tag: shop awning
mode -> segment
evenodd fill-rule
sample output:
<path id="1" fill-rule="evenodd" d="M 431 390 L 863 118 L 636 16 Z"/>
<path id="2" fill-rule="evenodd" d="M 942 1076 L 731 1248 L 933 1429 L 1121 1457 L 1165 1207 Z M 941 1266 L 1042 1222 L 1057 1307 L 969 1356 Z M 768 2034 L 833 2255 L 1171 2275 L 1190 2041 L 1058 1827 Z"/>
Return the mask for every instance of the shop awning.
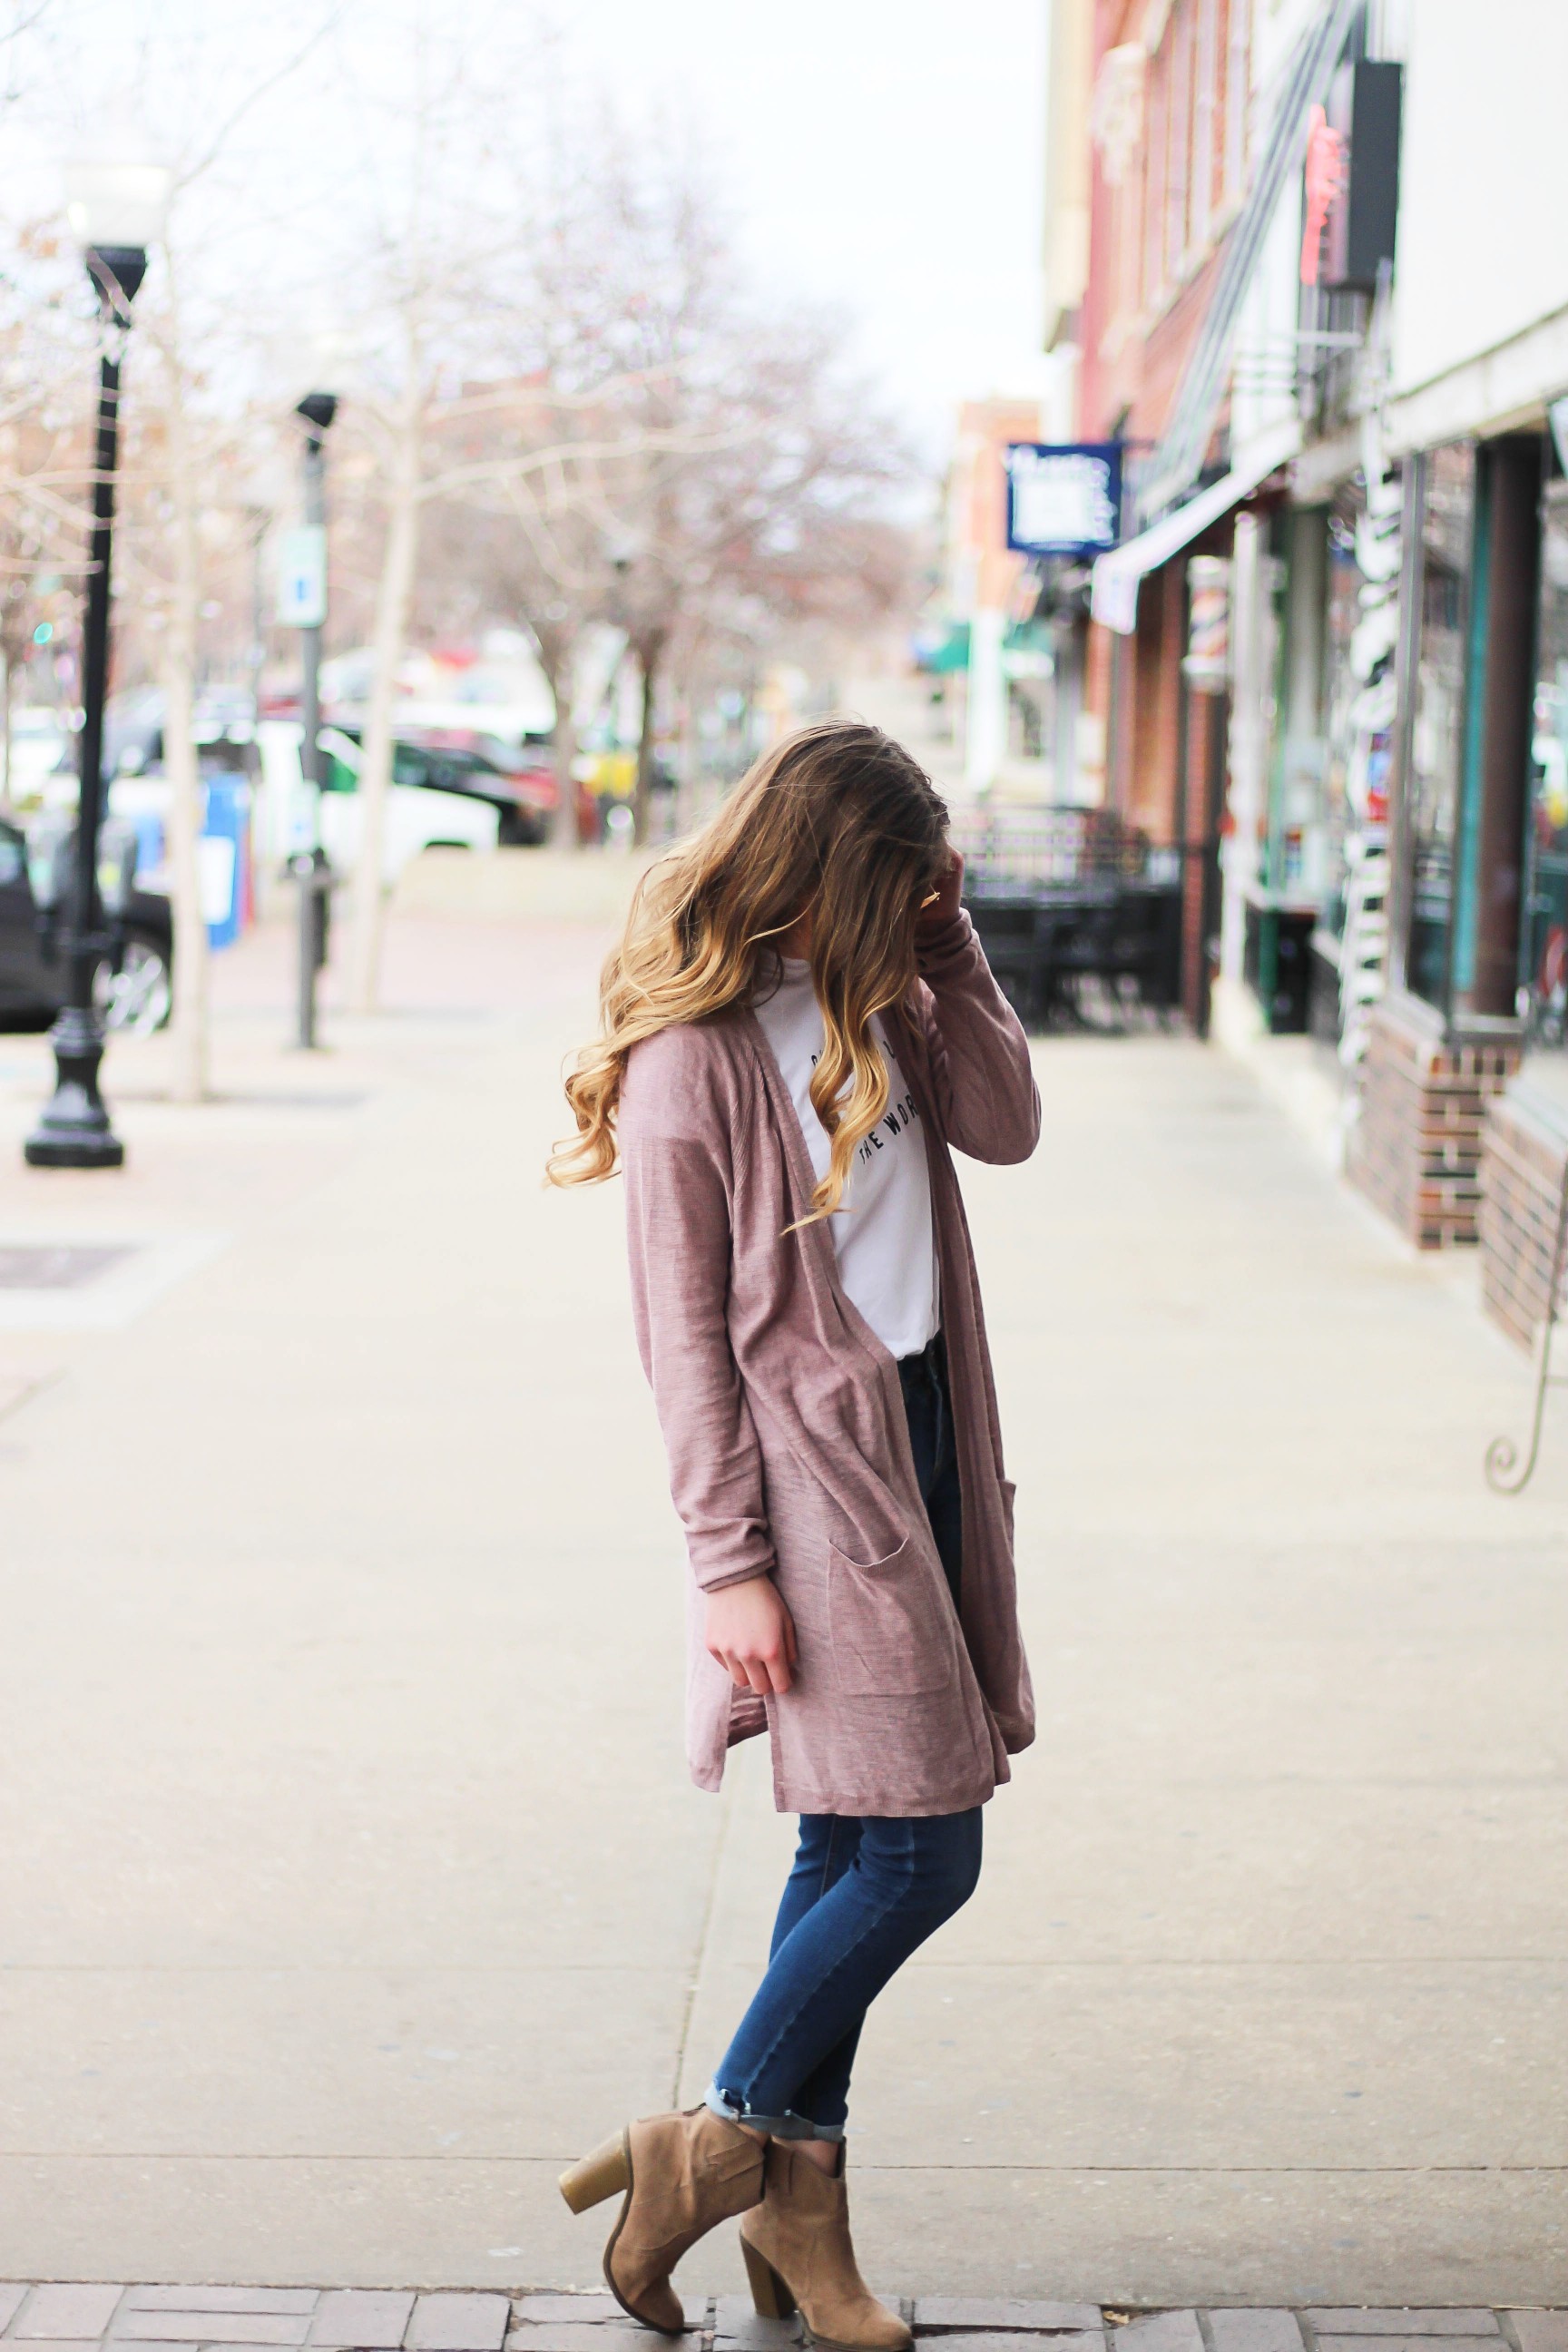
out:
<path id="1" fill-rule="evenodd" d="M 949 624 L 944 635 L 938 639 L 917 637 L 915 648 L 918 668 L 928 674 L 941 675 L 967 669 L 970 655 L 970 628 L 967 623 Z"/>
<path id="2" fill-rule="evenodd" d="M 1267 477 L 1298 453 L 1300 445 L 1300 425 L 1294 418 L 1273 429 L 1251 446 L 1243 464 L 1140 534 L 1097 559 L 1092 570 L 1091 618 L 1121 635 L 1131 635 L 1136 626 L 1139 583 L 1145 575 L 1157 570 L 1254 491 Z"/>

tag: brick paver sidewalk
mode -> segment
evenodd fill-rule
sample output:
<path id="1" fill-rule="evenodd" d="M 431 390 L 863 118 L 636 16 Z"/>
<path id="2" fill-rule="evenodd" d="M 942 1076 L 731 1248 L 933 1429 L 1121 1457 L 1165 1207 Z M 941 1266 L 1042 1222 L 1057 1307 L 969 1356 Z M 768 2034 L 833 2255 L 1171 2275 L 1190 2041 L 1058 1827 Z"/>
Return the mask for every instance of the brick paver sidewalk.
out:
<path id="1" fill-rule="evenodd" d="M 0 2283 L 0 2343 L 66 2352 L 647 2352 L 655 2339 L 602 2294 L 86 2284 Z M 1136 2313 L 1096 2305 L 922 2297 L 900 2305 L 919 2336 L 941 2340 L 941 2352 L 1568 2352 L 1568 2310 L 1455 2308 L 1212 2308 Z M 784 2352 L 800 2340 L 800 2322 L 761 2321 L 743 2297 L 687 2301 L 702 2352 Z"/>

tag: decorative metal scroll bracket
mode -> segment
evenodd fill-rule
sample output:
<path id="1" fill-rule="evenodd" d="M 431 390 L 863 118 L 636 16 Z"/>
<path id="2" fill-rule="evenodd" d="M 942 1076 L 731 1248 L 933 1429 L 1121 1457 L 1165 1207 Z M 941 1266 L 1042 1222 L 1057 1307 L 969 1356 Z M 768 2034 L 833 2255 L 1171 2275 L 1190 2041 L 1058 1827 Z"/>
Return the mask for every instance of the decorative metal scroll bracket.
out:
<path id="1" fill-rule="evenodd" d="M 1546 1310 L 1537 1335 L 1536 1383 L 1528 1449 L 1522 1466 L 1519 1468 L 1519 1450 L 1512 1440 L 1503 1435 L 1491 1442 L 1485 1457 L 1486 1482 L 1499 1494 L 1515 1495 L 1522 1491 L 1531 1476 L 1538 1462 L 1547 1390 L 1568 1385 L 1568 1374 L 1552 1371 L 1552 1337 L 1557 1325 L 1568 1240 L 1568 1167 L 1565 1163 L 1552 1258 Z"/>

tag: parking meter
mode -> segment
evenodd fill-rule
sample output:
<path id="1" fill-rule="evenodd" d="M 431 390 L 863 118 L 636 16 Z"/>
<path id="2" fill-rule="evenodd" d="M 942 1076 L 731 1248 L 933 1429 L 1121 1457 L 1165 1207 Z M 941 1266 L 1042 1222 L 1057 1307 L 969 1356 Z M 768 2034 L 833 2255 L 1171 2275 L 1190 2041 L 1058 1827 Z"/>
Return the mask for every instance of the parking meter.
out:
<path id="1" fill-rule="evenodd" d="M 331 895 L 337 879 L 321 845 L 298 854 L 289 859 L 289 869 L 300 892 L 300 951 L 297 1045 L 302 1049 L 313 1049 L 316 1044 L 316 978 L 327 961 L 330 942 Z"/>
<path id="2" fill-rule="evenodd" d="M 76 823 L 74 813 L 51 809 L 36 814 L 26 827 L 26 852 L 29 887 L 36 909 L 51 925 L 69 894 Z"/>
<path id="3" fill-rule="evenodd" d="M 100 897 L 104 912 L 115 924 L 123 921 L 135 884 L 139 845 L 135 825 L 122 818 L 110 818 L 103 823 L 100 834 L 97 871 Z"/>

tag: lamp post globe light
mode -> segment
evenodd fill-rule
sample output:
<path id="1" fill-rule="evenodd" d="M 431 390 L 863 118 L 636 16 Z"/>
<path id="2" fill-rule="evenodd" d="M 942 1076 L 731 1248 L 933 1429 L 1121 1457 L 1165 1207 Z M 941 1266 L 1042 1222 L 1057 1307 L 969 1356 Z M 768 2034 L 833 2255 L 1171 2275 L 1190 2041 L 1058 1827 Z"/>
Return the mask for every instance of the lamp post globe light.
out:
<path id="1" fill-rule="evenodd" d="M 67 209 L 97 296 L 100 341 L 98 422 L 86 615 L 83 635 L 83 721 L 79 736 L 78 814 L 66 913 L 67 995 L 51 1034 L 57 1068 L 55 1094 L 23 1149 L 27 1163 L 42 1167 L 119 1167 L 125 1154 L 99 1092 L 98 1073 L 103 1052 L 103 1027 L 93 994 L 97 967 L 112 942 L 104 931 L 98 868 L 104 806 L 103 732 L 110 648 L 110 575 L 121 363 L 134 299 L 145 275 L 148 247 L 161 235 L 174 175 L 162 165 L 142 162 L 96 162 L 66 168 Z"/>

